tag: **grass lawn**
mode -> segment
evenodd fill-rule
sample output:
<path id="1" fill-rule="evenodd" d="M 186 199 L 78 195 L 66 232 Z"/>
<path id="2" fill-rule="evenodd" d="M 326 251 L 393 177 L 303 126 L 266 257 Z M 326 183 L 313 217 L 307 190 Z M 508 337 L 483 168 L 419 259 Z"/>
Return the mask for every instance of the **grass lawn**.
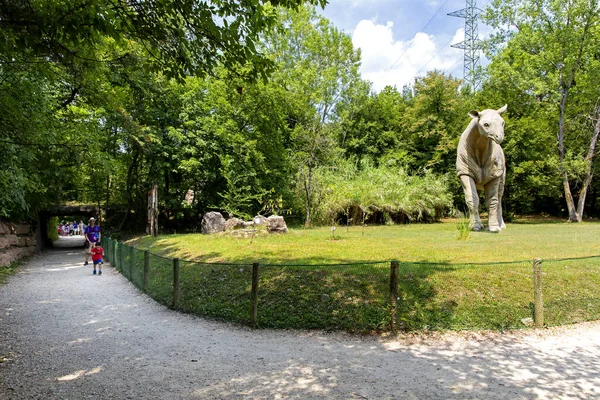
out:
<path id="1" fill-rule="evenodd" d="M 153 252 L 149 294 L 166 304 L 171 302 L 172 263 L 168 257 L 182 258 L 181 271 L 182 290 L 180 308 L 186 312 L 245 323 L 248 317 L 252 262 L 260 262 L 258 325 L 264 327 L 338 329 L 363 332 L 386 330 L 389 325 L 389 260 L 400 260 L 399 298 L 399 321 L 405 330 L 432 329 L 506 329 L 523 327 L 521 319 L 532 316 L 533 289 L 531 258 L 543 258 L 545 319 L 549 326 L 600 318 L 600 256 L 600 247 L 596 238 L 600 237 L 600 223 L 587 222 L 578 224 L 544 221 L 511 222 L 503 233 L 472 232 L 467 240 L 459 240 L 456 221 L 447 221 L 442 223 L 395 226 L 338 227 L 333 241 L 330 228 L 292 230 L 286 235 L 259 235 L 253 239 L 214 235 L 188 234 L 137 238 L 126 243 L 138 247 L 130 274 L 138 287 L 143 279 L 143 248 Z M 130 265 L 130 252 L 124 251 L 123 265 Z M 563 259 L 589 257 L 570 261 Z"/>
<path id="2" fill-rule="evenodd" d="M 421 261 L 439 263 L 469 263 L 518 261 L 536 258 L 564 258 L 600 255 L 600 223 L 541 223 L 529 222 L 509 224 L 506 230 L 497 234 L 486 232 L 472 232 L 467 240 L 457 240 L 458 232 L 456 222 L 448 221 L 443 223 L 384 226 L 354 227 L 338 227 L 333 241 L 330 228 L 296 229 L 285 235 L 259 236 L 252 240 L 248 238 L 236 238 L 220 235 L 183 234 L 154 237 L 141 237 L 129 242 L 160 255 L 204 262 L 291 264 L 341 263 L 363 261 Z"/>

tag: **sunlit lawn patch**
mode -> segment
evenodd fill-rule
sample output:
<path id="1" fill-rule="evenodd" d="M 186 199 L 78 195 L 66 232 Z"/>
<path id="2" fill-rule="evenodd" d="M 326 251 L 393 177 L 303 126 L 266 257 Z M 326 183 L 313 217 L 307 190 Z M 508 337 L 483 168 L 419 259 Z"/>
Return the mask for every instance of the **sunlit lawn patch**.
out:
<path id="1" fill-rule="evenodd" d="M 503 233 L 472 232 L 467 240 L 457 240 L 456 223 L 448 222 L 438 224 L 337 228 L 336 240 L 331 240 L 330 228 L 292 230 L 289 235 L 273 235 L 242 239 L 221 235 L 190 234 L 139 238 L 131 242 L 158 255 L 189 260 L 182 269 L 182 311 L 244 323 L 248 322 L 252 262 L 260 262 L 258 325 L 263 327 L 341 329 L 352 331 L 379 331 L 389 328 L 389 268 L 391 259 L 400 261 L 400 296 L 398 306 L 400 325 L 406 329 L 503 329 L 524 327 L 521 320 L 532 315 L 533 288 L 531 259 L 543 258 L 544 298 L 547 324 L 554 325 L 600 318 L 600 301 L 596 299 L 600 286 L 600 257 L 564 262 L 549 259 L 600 255 L 598 244 L 588 239 L 600 236 L 600 223 L 564 224 L 512 223 Z M 168 305 L 170 299 L 170 269 L 166 264 L 151 286 Z"/>

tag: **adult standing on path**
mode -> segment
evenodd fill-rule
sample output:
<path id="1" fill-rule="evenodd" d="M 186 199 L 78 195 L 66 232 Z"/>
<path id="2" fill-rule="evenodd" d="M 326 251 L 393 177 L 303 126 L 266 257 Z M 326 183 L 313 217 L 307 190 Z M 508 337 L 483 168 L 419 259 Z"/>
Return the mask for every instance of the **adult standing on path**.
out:
<path id="1" fill-rule="evenodd" d="M 96 242 L 100 241 L 101 235 L 99 226 L 95 224 L 95 218 L 91 217 L 89 221 L 88 225 L 85 229 L 86 249 L 86 254 L 85 261 L 84 265 L 88 265 L 89 258 L 91 255 L 91 251 L 94 246 Z"/>

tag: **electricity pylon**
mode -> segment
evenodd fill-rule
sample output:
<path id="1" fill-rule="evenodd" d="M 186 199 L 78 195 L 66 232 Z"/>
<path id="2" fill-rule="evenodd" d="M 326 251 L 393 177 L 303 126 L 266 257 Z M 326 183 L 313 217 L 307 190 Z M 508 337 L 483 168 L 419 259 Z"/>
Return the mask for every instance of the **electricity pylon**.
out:
<path id="1" fill-rule="evenodd" d="M 464 78 L 465 84 L 469 86 L 475 91 L 479 83 L 476 74 L 476 68 L 479 62 L 479 56 L 480 42 L 478 36 L 478 27 L 477 20 L 481 10 L 476 7 L 476 0 L 466 0 L 466 8 L 447 14 L 448 15 L 463 18 L 465 19 L 465 41 L 451 45 L 451 47 L 464 49 Z"/>

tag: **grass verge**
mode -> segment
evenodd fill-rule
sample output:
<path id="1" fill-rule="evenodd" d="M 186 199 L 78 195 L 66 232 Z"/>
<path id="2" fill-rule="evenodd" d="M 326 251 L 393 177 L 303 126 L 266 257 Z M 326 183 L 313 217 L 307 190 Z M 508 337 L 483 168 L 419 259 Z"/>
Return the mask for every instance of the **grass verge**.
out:
<path id="1" fill-rule="evenodd" d="M 8 266 L 0 267 L 0 285 L 5 284 L 8 279 L 10 276 L 15 274 L 17 270 L 18 266 L 18 263 L 12 263 Z"/>
<path id="2" fill-rule="evenodd" d="M 153 252 L 149 292 L 153 297 L 167 305 L 172 301 L 172 257 L 182 258 L 180 310 L 190 313 L 243 323 L 249 322 L 251 275 L 251 262 L 260 262 L 258 322 L 259 327 L 337 329 L 355 332 L 383 331 L 389 329 L 389 260 L 400 260 L 398 319 L 404 330 L 441 329 L 511 329 L 523 327 L 521 319 L 532 316 L 533 288 L 531 258 L 542 258 L 545 316 L 548 326 L 600 319 L 600 261 L 598 245 L 588 239 L 600 235 L 600 224 L 512 223 L 503 233 L 472 232 L 467 240 L 457 240 L 455 220 L 440 224 L 368 227 L 362 235 L 362 228 L 339 229 L 338 240 L 331 241 L 329 229 L 294 230 L 289 235 L 256 237 L 251 240 L 225 236 L 179 235 L 137 238 L 129 243 Z M 139 251 L 130 274 L 139 287 L 143 277 L 143 251 Z"/>

